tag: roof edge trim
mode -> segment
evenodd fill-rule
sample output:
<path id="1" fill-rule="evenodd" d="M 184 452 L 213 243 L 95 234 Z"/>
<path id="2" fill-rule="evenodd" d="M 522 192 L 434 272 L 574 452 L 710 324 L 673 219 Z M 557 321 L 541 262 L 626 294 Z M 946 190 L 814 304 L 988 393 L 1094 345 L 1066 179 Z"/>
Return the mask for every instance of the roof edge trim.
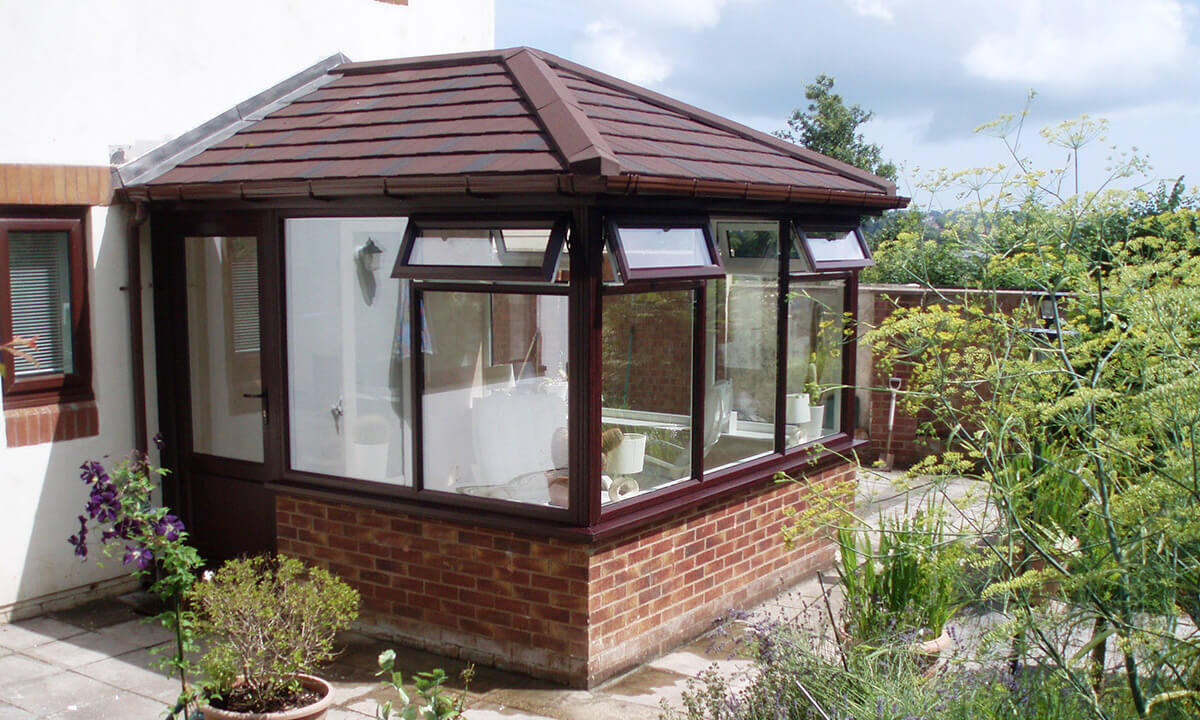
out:
<path id="1" fill-rule="evenodd" d="M 728 131 L 750 140 L 766 144 L 773 148 L 803 161 L 875 187 L 887 195 L 894 196 L 898 190 L 893 182 L 857 167 L 815 152 L 678 100 L 541 50 L 529 49 L 551 66 L 570 71 L 613 89 L 632 94 L 646 101 L 666 109 L 683 114 L 699 122 Z"/>
<path id="2" fill-rule="evenodd" d="M 615 153 L 579 105 L 577 97 L 540 57 L 525 47 L 517 52 L 505 58 L 504 64 L 518 89 L 528 102 L 555 147 L 566 162 L 568 170 L 608 176 L 619 175 L 623 168 Z"/>
<path id="3" fill-rule="evenodd" d="M 112 170 L 115 185 L 127 187 L 147 183 L 164 174 L 181 163 L 260 120 L 276 108 L 285 104 L 292 98 L 309 92 L 335 79 L 329 74 L 332 70 L 350 62 L 344 54 L 337 52 L 240 103 L 193 129 L 160 145 L 135 159 Z"/>
<path id="4" fill-rule="evenodd" d="M 356 62 L 348 62 L 338 68 L 337 72 L 346 76 L 372 74 L 411 69 L 420 69 L 467 64 L 477 64 L 489 62 L 502 62 L 508 57 L 528 48 L 513 48 L 430 55 L 396 59 Z"/>

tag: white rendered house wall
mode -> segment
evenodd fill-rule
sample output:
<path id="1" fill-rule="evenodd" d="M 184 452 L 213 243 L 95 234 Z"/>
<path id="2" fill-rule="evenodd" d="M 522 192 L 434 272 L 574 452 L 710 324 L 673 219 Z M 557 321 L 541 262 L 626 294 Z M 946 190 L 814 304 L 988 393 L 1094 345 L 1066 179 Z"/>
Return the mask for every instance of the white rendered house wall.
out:
<path id="1" fill-rule="evenodd" d="M 355 61 L 488 49 L 494 44 L 494 0 L 409 0 L 408 5 L 372 0 L 215 0 L 199 3 L 152 0 L 113 0 L 103 3 L 81 3 L 76 0 L 0 0 L 0 95 L 14 112 L 0 113 L 0 167 L 13 164 L 63 165 L 108 165 L 111 147 L 128 146 L 129 159 L 197 126 L 251 96 L 339 51 Z M 65 539 L 76 531 L 85 496 L 77 468 L 86 459 L 121 455 L 134 446 L 130 351 L 125 270 L 127 207 L 94 207 L 88 212 L 89 302 L 91 320 L 92 386 L 99 415 L 99 434 L 87 438 L 8 448 L 0 415 L 0 486 L 5 487 L 6 522 L 0 525 L 0 622 L 74 602 L 96 591 L 117 589 L 126 577 L 118 559 L 102 568 L 75 560 Z M 157 431 L 153 318 L 150 292 L 149 228 L 143 228 L 141 249 L 148 427 L 150 435 Z"/>

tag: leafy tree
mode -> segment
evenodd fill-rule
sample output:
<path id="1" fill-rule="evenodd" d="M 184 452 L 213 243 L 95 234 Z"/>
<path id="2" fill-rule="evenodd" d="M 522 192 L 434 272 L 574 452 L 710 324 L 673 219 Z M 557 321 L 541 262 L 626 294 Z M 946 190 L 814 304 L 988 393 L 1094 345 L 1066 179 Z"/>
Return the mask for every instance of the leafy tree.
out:
<path id="1" fill-rule="evenodd" d="M 789 128 L 777 133 L 778 137 L 892 180 L 896 180 L 897 172 L 894 164 L 883 159 L 881 148 L 876 144 L 867 142 L 857 128 L 873 118 L 875 114 L 856 104 L 847 106 L 841 95 L 833 92 L 834 78 L 821 73 L 814 82 L 806 86 L 805 97 L 810 102 L 806 110 L 795 109 L 787 123 Z"/>

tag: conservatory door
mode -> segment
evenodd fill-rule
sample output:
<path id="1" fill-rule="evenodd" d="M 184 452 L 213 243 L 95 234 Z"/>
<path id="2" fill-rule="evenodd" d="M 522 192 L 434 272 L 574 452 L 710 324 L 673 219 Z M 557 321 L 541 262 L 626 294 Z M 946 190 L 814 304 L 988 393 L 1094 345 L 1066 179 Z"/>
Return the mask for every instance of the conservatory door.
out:
<path id="1" fill-rule="evenodd" d="M 181 459 L 189 528 L 205 560 L 216 562 L 238 555 L 269 550 L 273 545 L 273 502 L 265 487 L 264 440 L 269 419 L 262 371 L 263 353 L 260 328 L 259 239 L 253 235 L 184 234 L 183 242 L 186 307 L 187 389 L 180 388 L 182 425 L 187 428 Z"/>

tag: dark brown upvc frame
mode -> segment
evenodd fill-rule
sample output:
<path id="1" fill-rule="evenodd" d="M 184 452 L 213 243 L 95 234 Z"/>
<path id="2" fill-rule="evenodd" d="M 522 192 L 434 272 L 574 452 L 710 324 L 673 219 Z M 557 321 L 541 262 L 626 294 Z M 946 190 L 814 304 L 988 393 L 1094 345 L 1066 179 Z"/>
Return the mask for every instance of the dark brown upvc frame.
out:
<path id="1" fill-rule="evenodd" d="M 788 295 L 791 280 L 844 280 L 844 309 L 857 319 L 857 274 L 852 269 L 798 273 L 789 271 L 788 264 L 791 243 L 783 241 L 794 228 L 791 218 L 779 221 L 778 259 L 776 412 L 774 428 L 775 450 L 708 473 L 703 466 L 703 442 L 697 443 L 694 438 L 703 437 L 705 390 L 704 324 L 707 281 L 690 284 L 679 280 L 642 281 L 619 286 L 603 286 L 602 296 L 694 287 L 697 299 L 693 315 L 692 460 L 692 478 L 651 493 L 606 505 L 601 510 L 602 523 L 592 523 L 593 527 L 609 524 L 616 526 L 651 513 L 681 509 L 732 487 L 741 487 L 757 476 L 805 466 L 830 452 L 837 453 L 854 448 L 853 428 L 854 393 L 842 392 L 838 432 L 800 446 L 786 447 L 786 421 L 785 417 Z M 843 386 L 849 388 L 854 386 L 856 329 L 853 324 L 848 330 L 841 354 Z M 592 502 L 601 505 L 601 499 L 598 478 L 594 485 Z M 600 408 L 598 403 L 588 414 L 599 416 Z"/>
<path id="2" fill-rule="evenodd" d="M 645 281 L 676 279 L 695 279 L 718 278 L 726 274 L 710 228 L 710 221 L 707 215 L 701 217 L 672 215 L 656 216 L 612 214 L 607 217 L 605 227 L 610 254 L 616 260 L 618 276 L 626 283 Z M 641 229 L 687 228 L 701 230 L 712 263 L 707 265 L 645 268 L 631 268 L 619 233 L 622 228 Z"/>
<path id="3" fill-rule="evenodd" d="M 91 345 L 89 320 L 88 263 L 85 208 L 71 209 L 29 217 L 21 217 L 0 209 L 0 345 L 13 341 L 12 328 L 13 324 L 10 279 L 8 236 L 10 232 L 52 232 L 67 233 L 68 249 L 73 369 L 68 373 L 47 373 L 19 378 L 9 371 L 3 378 L 4 407 L 13 409 L 90 400 L 94 397 L 91 385 Z M 8 358 L 0 358 L 6 365 Z"/>
<path id="4" fill-rule="evenodd" d="M 837 225 L 806 223 L 802 221 L 793 221 L 795 237 L 806 260 L 815 273 L 860 269 L 874 265 L 872 255 L 863 235 L 857 225 Z M 827 231 L 836 232 L 853 233 L 863 254 L 863 258 L 859 259 L 836 261 L 818 261 L 813 257 L 804 228 L 807 228 L 814 233 Z"/>
<path id="5" fill-rule="evenodd" d="M 569 227 L 569 216 L 560 214 L 547 216 L 495 215 L 464 219 L 463 215 L 449 216 L 418 215 L 409 218 L 402 243 L 392 274 L 393 278 L 489 281 L 504 282 L 550 282 L 553 278 Z M 418 235 L 427 228 L 463 230 L 499 230 L 545 226 L 549 225 L 551 231 L 541 265 L 536 267 L 449 265 L 430 265 L 412 264 L 410 260 Z"/>
<path id="6" fill-rule="evenodd" d="M 289 470 L 285 427 L 288 422 L 284 333 L 284 222 L 294 218 L 412 217 L 422 211 L 444 213 L 449 206 L 462 216 L 480 217 L 496 213 L 497 201 L 485 198 L 464 202 L 414 205 L 408 201 L 312 201 L 292 203 L 225 203 L 215 207 L 200 202 L 156 210 L 155 296 L 157 317 L 168 318 L 179 311 L 167 299 L 179 291 L 156 252 L 164 246 L 159 231 L 197 210 L 212 219 L 226 211 L 269 227 L 260 237 L 260 278 L 263 283 L 263 343 L 277 348 L 275 359 L 264 361 L 264 383 L 286 391 L 270 393 L 267 403 L 271 421 L 265 444 L 267 490 L 530 534 L 556 537 L 575 542 L 590 542 L 613 537 L 701 503 L 768 483 L 780 471 L 797 477 L 840 462 L 860 445 L 848 431 L 823 438 L 818 447 L 807 445 L 758 457 L 620 504 L 606 507 L 602 517 L 600 500 L 599 433 L 600 306 L 602 295 L 611 288 L 602 284 L 601 271 L 606 208 L 557 196 L 543 199 L 528 213 L 528 200 L 520 200 L 521 212 L 541 217 L 570 213 L 574 236 L 567 249 L 571 257 L 569 332 L 571 461 L 572 474 L 569 510 L 523 506 L 507 501 L 434 492 L 419 498 L 413 487 Z M 711 211 L 723 218 L 757 220 L 780 217 L 782 239 L 791 228 L 791 209 L 779 207 L 756 212 L 717 202 Z M 159 342 L 160 388 L 173 387 L 175 374 L 186 369 L 186 356 L 175 356 Z M 853 384 L 854 354 L 851 338 L 843 353 L 843 376 L 848 385 Z M 186 406 L 160 412 L 169 439 L 171 416 L 188 415 Z M 853 393 L 844 393 L 843 431 L 852 418 Z M 854 273 L 849 273 L 847 311 L 854 312 L 855 288 Z M 657 282 L 640 282 L 630 292 L 669 286 Z M 480 291 L 488 286 L 466 281 L 464 289 Z M 680 211 L 697 213 L 704 209 L 693 203 Z M 243 234 L 226 224 L 223 234 Z M 529 286 L 513 285 L 516 292 L 530 292 Z M 780 242 L 781 261 L 790 245 Z M 631 213 L 624 205 L 608 212 Z M 171 405 L 170 393 L 163 392 L 164 404 Z M 662 203 L 640 208 L 651 213 Z M 787 282 L 786 272 L 781 272 L 781 289 Z M 694 329 L 704 332 L 702 321 Z M 779 313 L 781 325 L 787 313 Z M 777 411 L 777 423 L 785 417 Z"/>

